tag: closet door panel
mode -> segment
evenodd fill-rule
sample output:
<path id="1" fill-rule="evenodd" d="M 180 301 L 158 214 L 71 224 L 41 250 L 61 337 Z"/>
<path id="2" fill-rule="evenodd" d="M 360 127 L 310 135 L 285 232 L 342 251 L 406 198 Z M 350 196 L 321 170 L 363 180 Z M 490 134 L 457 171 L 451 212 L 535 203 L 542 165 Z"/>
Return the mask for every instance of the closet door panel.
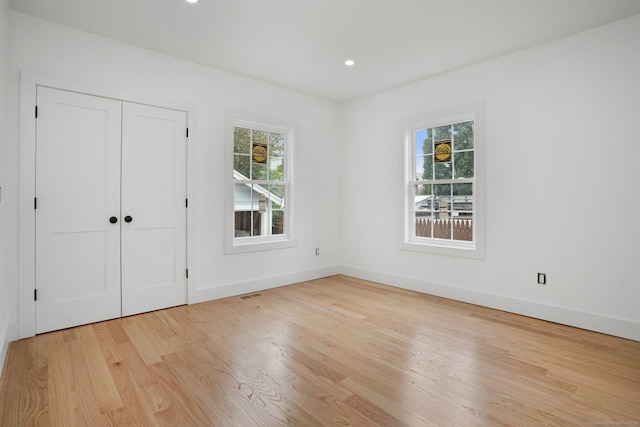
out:
<path id="1" fill-rule="evenodd" d="M 103 98 L 43 87 L 37 87 L 36 193 L 37 197 L 36 222 L 36 332 L 40 333 L 121 316 L 120 269 L 120 222 L 110 223 L 110 217 L 120 219 L 121 102 Z"/>
<path id="2" fill-rule="evenodd" d="M 186 148 L 187 140 L 186 135 L 187 117 L 185 112 L 125 102 L 123 106 L 122 199 L 122 299 L 123 315 L 129 315 L 186 303 Z"/>

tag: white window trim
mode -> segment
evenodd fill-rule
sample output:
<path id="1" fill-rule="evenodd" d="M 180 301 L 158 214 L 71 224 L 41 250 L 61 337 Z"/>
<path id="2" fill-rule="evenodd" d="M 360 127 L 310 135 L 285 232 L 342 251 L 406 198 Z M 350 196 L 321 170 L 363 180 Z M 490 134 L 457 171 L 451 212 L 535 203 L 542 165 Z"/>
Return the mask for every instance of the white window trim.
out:
<path id="1" fill-rule="evenodd" d="M 400 249 L 427 253 L 480 259 L 484 258 L 484 142 L 484 109 L 482 103 L 474 104 L 436 111 L 409 118 L 402 121 L 401 125 L 404 138 L 404 150 L 405 172 L 403 193 L 404 197 L 404 221 L 403 238 Z M 414 174 L 415 160 L 415 147 L 414 136 L 416 130 L 441 126 L 458 122 L 474 120 L 474 154 L 475 164 L 474 201 L 475 207 L 473 224 L 473 242 L 468 242 L 428 238 L 415 238 L 415 219 L 413 211 L 415 202 L 413 186 L 416 182 Z M 460 180 L 443 180 L 443 183 L 456 182 L 463 182 Z"/>
<path id="2" fill-rule="evenodd" d="M 294 247 L 298 246 L 295 216 L 296 197 L 295 192 L 295 140 L 297 125 L 285 121 L 261 116 L 244 112 L 229 112 L 227 121 L 225 170 L 226 200 L 225 249 L 227 254 L 234 254 Z M 233 157 L 234 153 L 234 127 L 241 127 L 285 134 L 286 139 L 284 160 L 286 188 L 286 194 L 284 234 L 280 235 L 255 236 L 249 237 L 235 237 L 235 194 L 234 189 L 237 181 L 233 179 L 234 173 Z"/>

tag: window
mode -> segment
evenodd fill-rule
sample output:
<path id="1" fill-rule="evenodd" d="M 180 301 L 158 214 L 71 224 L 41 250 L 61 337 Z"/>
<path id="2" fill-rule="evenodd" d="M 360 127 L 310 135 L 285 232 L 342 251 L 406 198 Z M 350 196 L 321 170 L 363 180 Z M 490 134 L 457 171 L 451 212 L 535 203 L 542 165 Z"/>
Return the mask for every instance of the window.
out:
<path id="1" fill-rule="evenodd" d="M 479 197 L 481 193 L 478 180 L 478 159 L 480 134 L 478 130 L 478 121 L 479 111 L 472 113 L 453 116 L 443 119 L 428 120 L 407 127 L 406 138 L 406 161 L 405 234 L 404 245 L 406 249 L 473 257 L 482 257 L 478 244 L 480 224 Z"/>
<path id="2" fill-rule="evenodd" d="M 227 225 L 231 227 L 227 244 L 227 252 L 238 252 L 278 248 L 292 245 L 292 171 L 293 133 L 292 129 L 240 120 L 233 120 L 233 127 L 230 138 L 232 142 L 232 159 L 233 163 L 231 201 L 234 210 Z"/>

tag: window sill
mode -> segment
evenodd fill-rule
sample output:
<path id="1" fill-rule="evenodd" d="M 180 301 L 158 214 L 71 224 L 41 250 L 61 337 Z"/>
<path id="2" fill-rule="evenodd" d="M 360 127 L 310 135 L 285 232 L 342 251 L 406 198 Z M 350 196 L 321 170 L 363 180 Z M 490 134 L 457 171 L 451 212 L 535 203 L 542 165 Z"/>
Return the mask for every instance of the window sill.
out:
<path id="1" fill-rule="evenodd" d="M 286 248 L 297 247 L 299 243 L 294 239 L 282 238 L 272 239 L 274 238 L 263 239 L 243 238 L 236 238 L 226 246 L 226 254 L 232 254 L 245 253 L 263 251 L 282 249 Z"/>
<path id="2" fill-rule="evenodd" d="M 401 243 L 401 249 L 409 251 L 426 253 L 476 259 L 484 259 L 484 254 L 481 249 L 474 245 L 470 245 L 467 247 L 455 246 L 446 241 L 439 245 L 436 241 L 427 243 L 410 241 Z"/>

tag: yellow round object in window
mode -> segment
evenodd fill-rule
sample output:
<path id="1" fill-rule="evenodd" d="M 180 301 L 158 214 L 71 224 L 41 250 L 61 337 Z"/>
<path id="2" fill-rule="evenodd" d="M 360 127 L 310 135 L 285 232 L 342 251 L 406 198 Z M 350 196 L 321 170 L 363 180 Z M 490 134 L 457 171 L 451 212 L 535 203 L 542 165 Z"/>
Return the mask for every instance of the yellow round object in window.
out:
<path id="1" fill-rule="evenodd" d="M 451 161 L 451 149 L 450 140 L 446 140 L 441 142 L 436 140 L 434 154 L 435 154 L 436 162 L 447 162 Z"/>
<path id="2" fill-rule="evenodd" d="M 261 145 L 254 145 L 252 153 L 253 157 L 253 160 L 258 163 L 264 163 L 266 162 L 267 154 L 267 148 Z"/>

